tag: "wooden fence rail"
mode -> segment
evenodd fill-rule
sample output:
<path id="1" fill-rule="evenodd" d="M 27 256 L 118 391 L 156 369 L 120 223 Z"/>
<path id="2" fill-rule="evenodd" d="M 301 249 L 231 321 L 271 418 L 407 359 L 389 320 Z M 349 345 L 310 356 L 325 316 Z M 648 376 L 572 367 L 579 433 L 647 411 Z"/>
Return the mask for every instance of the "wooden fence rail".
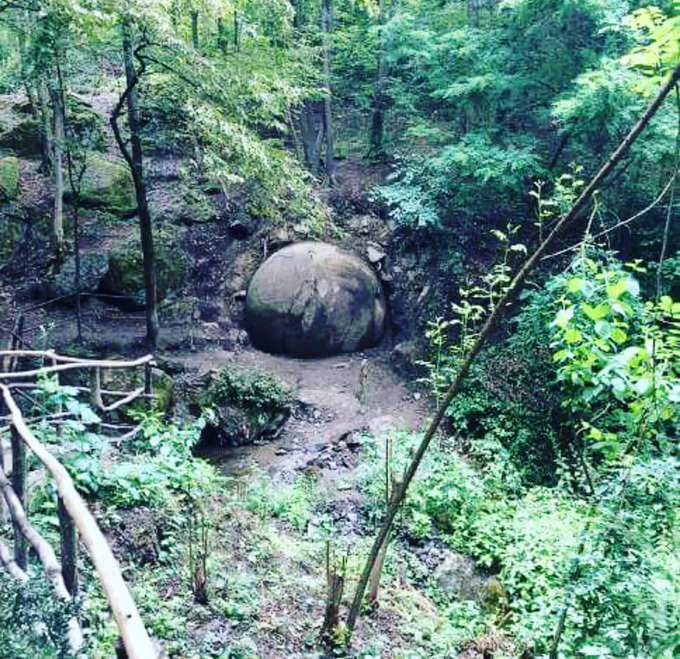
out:
<path id="1" fill-rule="evenodd" d="M 37 438 L 28 425 L 31 420 L 57 420 L 67 414 L 63 411 L 26 420 L 14 397 L 14 392 L 22 394 L 25 390 L 40 387 L 35 381 L 38 377 L 76 370 L 88 371 L 92 376 L 90 386 L 76 389 L 90 394 L 90 398 L 99 413 L 111 412 L 140 399 L 150 402 L 153 397 L 151 371 L 154 358 L 150 355 L 131 361 L 117 361 L 81 359 L 59 355 L 50 350 L 21 350 L 13 339 L 10 349 L 0 351 L 0 404 L 4 403 L 8 413 L 0 418 L 9 425 L 0 429 L 0 486 L 3 509 L 9 514 L 14 532 L 14 553 L 0 540 L 0 563 L 11 576 L 23 583 L 29 580 L 27 561 L 27 542 L 35 550 L 56 596 L 63 601 L 69 601 L 77 595 L 77 558 L 78 536 L 87 549 L 119 630 L 127 656 L 131 659 L 154 659 L 158 654 L 144 626 L 136 606 L 106 539 L 85 502 L 77 491 L 70 476 L 64 467 Z M 27 448 L 39 459 L 54 480 L 58 495 L 57 508 L 60 525 L 60 564 L 54 550 L 28 520 L 26 494 L 27 463 L 26 456 Z M 131 392 L 101 389 L 101 370 L 129 370 L 144 367 L 144 385 Z M 69 644 L 74 655 L 78 655 L 84 643 L 79 621 L 74 617 L 69 622 Z M 11 474 L 2 445 L 2 433 L 9 429 L 12 453 Z M 23 370 L 18 366 L 27 359 L 40 359 L 49 365 Z M 101 395 L 115 396 L 119 399 L 105 406 Z M 136 435 L 137 427 L 119 439 Z"/>

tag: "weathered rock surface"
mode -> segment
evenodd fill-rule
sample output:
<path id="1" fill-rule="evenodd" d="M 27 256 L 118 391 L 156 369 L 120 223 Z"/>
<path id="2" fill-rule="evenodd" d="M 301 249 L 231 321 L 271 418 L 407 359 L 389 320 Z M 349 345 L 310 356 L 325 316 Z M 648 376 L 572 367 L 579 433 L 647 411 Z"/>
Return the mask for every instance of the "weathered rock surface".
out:
<path id="1" fill-rule="evenodd" d="M 95 252 L 81 254 L 80 271 L 80 289 L 82 293 L 93 293 L 97 291 L 104 276 L 108 269 L 108 257 L 104 254 Z M 62 266 L 59 273 L 41 286 L 40 294 L 46 299 L 52 299 L 70 295 L 75 292 L 75 257 L 70 257 Z M 75 304 L 75 298 L 63 299 L 63 303 Z"/>
<path id="2" fill-rule="evenodd" d="M 18 159 L 14 156 L 7 156 L 0 159 L 0 201 L 8 201 L 16 198 L 19 191 L 19 176 Z"/>
<path id="3" fill-rule="evenodd" d="M 126 164 L 121 160 L 108 160 L 97 154 L 89 154 L 88 163 L 82 182 L 80 193 L 80 201 L 84 206 L 103 208 L 115 214 L 126 216 L 134 213 L 137 205 L 132 177 Z M 65 197 L 66 201 L 71 201 L 71 193 L 67 186 Z"/>
<path id="4" fill-rule="evenodd" d="M 41 152 L 41 144 L 40 129 L 38 123 L 32 119 L 24 119 L 8 130 L 0 134 L 0 147 L 13 150 L 16 155 L 24 157 L 32 157 L 39 156 Z"/>
<path id="5" fill-rule="evenodd" d="M 322 356 L 354 351 L 375 345 L 381 339 L 384 329 L 386 308 L 382 288 L 371 268 L 359 258 L 326 243 L 302 242 L 281 249 L 264 262 L 251 280 L 246 301 L 246 322 L 251 338 L 256 346 L 267 351 L 305 357 Z"/>
<path id="6" fill-rule="evenodd" d="M 110 294 L 124 297 L 124 303 L 143 308 L 145 301 L 145 293 L 143 273 L 143 258 L 139 245 L 139 239 L 135 238 L 118 246 L 108 257 L 108 269 L 102 281 L 102 290 Z M 157 298 L 159 302 L 165 299 L 170 292 L 181 288 L 185 278 L 186 264 L 183 255 L 175 246 L 170 237 L 162 235 L 156 236 L 155 252 L 157 275 Z"/>

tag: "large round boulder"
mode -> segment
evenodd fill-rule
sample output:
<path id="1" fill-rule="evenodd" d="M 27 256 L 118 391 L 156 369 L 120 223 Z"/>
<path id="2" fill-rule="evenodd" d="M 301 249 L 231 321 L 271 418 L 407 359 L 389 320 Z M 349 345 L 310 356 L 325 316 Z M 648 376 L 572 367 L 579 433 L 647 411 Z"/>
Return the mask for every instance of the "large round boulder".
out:
<path id="1" fill-rule="evenodd" d="M 385 318 L 385 303 L 382 288 L 371 268 L 357 257 L 326 243 L 314 242 L 302 242 L 285 247 L 274 254 L 261 265 L 250 282 L 246 302 L 246 323 L 253 343 L 263 350 L 303 357 L 322 356 L 354 351 L 375 345 L 382 337 Z"/>

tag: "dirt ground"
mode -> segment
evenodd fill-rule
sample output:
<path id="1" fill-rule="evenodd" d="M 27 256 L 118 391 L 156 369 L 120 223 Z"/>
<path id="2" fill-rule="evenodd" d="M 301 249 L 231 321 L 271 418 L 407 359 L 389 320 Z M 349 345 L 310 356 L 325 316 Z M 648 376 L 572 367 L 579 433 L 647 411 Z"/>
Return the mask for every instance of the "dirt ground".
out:
<path id="1" fill-rule="evenodd" d="M 389 366 L 387 350 L 379 347 L 370 350 L 320 359 L 298 359 L 267 354 L 252 348 L 235 351 L 215 350 L 176 355 L 196 376 L 226 365 L 238 370 L 262 371 L 275 375 L 290 387 L 294 398 L 300 405 L 285 425 L 279 437 L 274 441 L 231 449 L 215 449 L 206 455 L 231 473 L 242 473 L 252 458 L 277 481 L 290 482 L 300 470 L 315 468 L 323 485 L 331 489 L 341 472 L 352 468 L 357 436 L 364 432 L 375 436 L 385 429 L 418 430 L 426 419 L 428 408 L 421 393 L 409 387 Z"/>

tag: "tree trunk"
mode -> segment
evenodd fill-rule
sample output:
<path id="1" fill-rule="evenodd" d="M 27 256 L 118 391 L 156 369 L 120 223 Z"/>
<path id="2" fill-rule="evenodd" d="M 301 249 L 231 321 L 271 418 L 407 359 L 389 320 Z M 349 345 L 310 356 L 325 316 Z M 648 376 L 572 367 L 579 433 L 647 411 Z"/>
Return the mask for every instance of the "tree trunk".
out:
<path id="1" fill-rule="evenodd" d="M 131 155 L 131 167 L 137 202 L 143 261 L 144 279 L 146 299 L 146 323 L 147 339 L 150 344 L 155 347 L 157 343 L 159 327 L 157 311 L 156 273 L 152 226 L 152 222 L 148 205 L 146 185 L 143 170 L 143 158 L 137 106 L 136 85 L 137 77 L 135 71 L 131 39 L 129 33 L 129 27 L 124 30 L 123 45 L 123 51 L 127 85 L 130 91 L 127 97 L 128 115 L 128 121 L 130 133 Z"/>
<path id="2" fill-rule="evenodd" d="M 49 84 L 49 92 L 52 109 L 52 152 L 54 187 L 52 237 L 55 256 L 59 262 L 62 256 L 64 238 L 63 215 L 63 202 L 64 188 L 63 165 L 64 131 L 64 108 L 62 104 L 62 98 L 55 80 L 51 78 Z"/>
<path id="3" fill-rule="evenodd" d="M 191 18 L 192 40 L 193 46 L 197 51 L 199 48 L 199 32 L 198 21 L 199 15 L 198 11 L 193 10 L 195 11 L 191 11 Z"/>
<path id="4" fill-rule="evenodd" d="M 224 25 L 222 17 L 217 17 L 217 38 L 218 46 L 223 55 L 226 51 L 226 43 L 224 35 Z"/>
<path id="5" fill-rule="evenodd" d="M 238 14 L 238 10 L 234 7 L 233 24 L 233 39 L 234 47 L 237 52 L 240 50 L 240 28 Z"/>
<path id="6" fill-rule="evenodd" d="M 334 157 L 334 134 L 332 116 L 331 89 L 331 37 L 333 26 L 333 11 L 332 0 L 322 0 L 321 25 L 323 44 L 323 69 L 325 89 L 325 94 L 322 106 L 322 119 L 324 132 L 325 152 L 325 169 L 331 185 L 336 183 L 335 171 L 336 167 Z"/>
<path id="7" fill-rule="evenodd" d="M 315 176 L 319 171 L 322 142 L 324 133 L 323 128 L 323 123 L 319 124 L 317 120 L 322 111 L 319 103 L 311 100 L 308 100 L 304 102 L 300 115 L 300 129 L 305 161 L 308 168 Z"/>
<path id="8" fill-rule="evenodd" d="M 383 47 L 383 35 L 384 15 L 385 9 L 384 4 L 384 0 L 379 0 L 379 10 L 378 21 L 379 25 L 377 51 L 377 75 L 373 101 L 373 109 L 370 136 L 368 157 L 378 159 L 384 157 L 384 112 L 386 104 L 385 91 L 385 69 Z"/>
<path id="9" fill-rule="evenodd" d="M 40 117 L 41 127 L 41 170 L 46 173 L 50 171 L 51 167 L 51 137 L 49 114 L 49 97 L 45 83 L 42 79 L 37 82 L 38 96 L 38 102 L 39 106 L 38 111 Z"/>

